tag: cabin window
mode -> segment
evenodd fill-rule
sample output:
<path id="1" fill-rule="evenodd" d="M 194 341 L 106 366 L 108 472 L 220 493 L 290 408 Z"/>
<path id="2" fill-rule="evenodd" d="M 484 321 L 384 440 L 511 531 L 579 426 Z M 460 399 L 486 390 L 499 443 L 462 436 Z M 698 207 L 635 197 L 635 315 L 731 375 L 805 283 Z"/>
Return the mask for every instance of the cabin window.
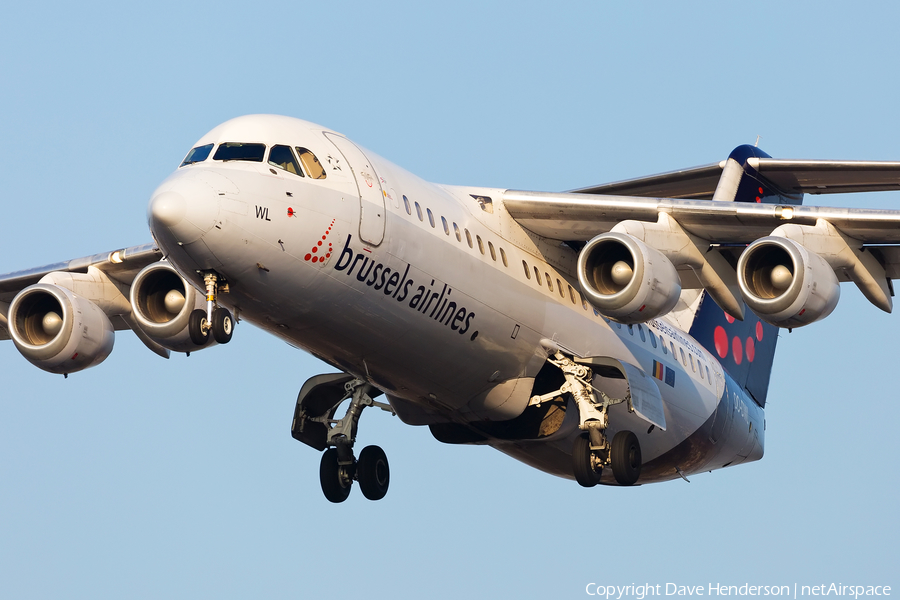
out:
<path id="1" fill-rule="evenodd" d="M 667 347 L 664 339 L 661 336 L 660 340 L 661 346 L 663 353 L 663 354 L 667 355 L 668 353 Z"/>
<path id="2" fill-rule="evenodd" d="M 711 378 L 709 368 L 707 364 L 705 371 L 706 369 L 706 373 L 707 379 L 710 383 L 712 383 L 712 379 Z"/>
<path id="3" fill-rule="evenodd" d="M 529 281 L 531 278 L 529 267 L 524 259 L 522 262 L 524 269 L 526 277 Z"/>
<path id="4" fill-rule="evenodd" d="M 190 150 L 180 166 L 181 167 L 199 162 L 205 161 L 208 157 L 214 145 L 213 143 L 196 147 Z"/>
<path id="5" fill-rule="evenodd" d="M 496 255 L 495 250 L 493 245 L 489 240 L 488 245 L 489 250 L 492 260 L 496 261 Z"/>
<path id="6" fill-rule="evenodd" d="M 545 272 L 545 276 L 547 283 L 548 288 L 552 293 L 553 289 L 553 285 L 551 276 L 549 275 L 550 274 Z"/>
<path id="7" fill-rule="evenodd" d="M 417 202 L 415 202 L 415 206 L 417 215 L 420 221 L 424 221 L 423 213 L 420 204 Z"/>
<path id="8" fill-rule="evenodd" d="M 501 246 L 500 248 L 500 254 L 502 262 L 504 266 L 504 267 L 508 267 L 508 264 L 506 254 L 503 248 Z"/>
<path id="9" fill-rule="evenodd" d="M 669 344 L 672 356 L 675 357 L 676 355 L 676 353 L 673 341 L 670 341 Z"/>
<path id="10" fill-rule="evenodd" d="M 645 333 L 643 327 L 639 323 L 638 327 L 638 331 L 642 342 L 646 343 L 646 338 Z"/>
<path id="11" fill-rule="evenodd" d="M 569 285 L 568 288 L 569 293 L 571 300 L 573 304 L 577 305 L 577 302 L 573 288 Z"/>
<path id="12" fill-rule="evenodd" d="M 323 167 L 315 155 L 308 149 L 300 147 L 296 147 L 296 150 L 302 164 L 311 178 L 316 179 L 326 179 L 326 173 Z"/>
<path id="13" fill-rule="evenodd" d="M 471 235 L 468 229 L 465 229 L 465 234 L 468 245 L 471 248 L 473 248 L 473 244 Z"/>
<path id="14" fill-rule="evenodd" d="M 405 195 L 402 196 L 405 208 L 407 213 L 411 215 L 411 208 L 410 203 L 408 199 Z"/>
<path id="15" fill-rule="evenodd" d="M 446 235 L 449 236 L 450 234 L 448 223 L 446 219 L 442 216 L 441 218 L 443 229 Z"/>
<path id="16" fill-rule="evenodd" d="M 650 339 L 651 345 L 654 349 L 658 347 L 656 336 L 654 332 L 649 330 L 648 331 Z"/>
<path id="17" fill-rule="evenodd" d="M 481 236 L 476 235 L 477 244 L 480 252 L 483 256 L 485 253 L 484 247 Z"/>
<path id="18" fill-rule="evenodd" d="M 688 354 L 689 358 L 691 367 L 693 372 L 697 371 L 693 355 L 690 353 Z"/>
<path id="19" fill-rule="evenodd" d="M 295 159 L 292 151 L 289 146 L 281 145 L 276 145 L 271 148 L 269 155 L 268 164 L 272 165 L 296 175 L 303 177 L 304 175 Z"/>
<path id="20" fill-rule="evenodd" d="M 435 220 L 432 212 L 429 207 L 429 209 L 426 209 L 426 210 L 431 227 L 434 228 L 435 226 Z"/>
<path id="21" fill-rule="evenodd" d="M 687 367 L 687 360 L 683 348 L 679 348 L 680 353 L 681 357 L 681 360 L 684 366 Z"/>
<path id="22" fill-rule="evenodd" d="M 557 288 L 561 297 L 561 298 L 565 299 L 565 290 L 561 281 L 558 277 L 557 279 Z"/>
<path id="23" fill-rule="evenodd" d="M 534 272 L 535 278 L 538 284 L 538 285 L 542 285 L 541 277 L 537 267 L 535 265 L 534 270 Z"/>
<path id="24" fill-rule="evenodd" d="M 454 231 L 457 241 L 460 242 L 462 241 L 460 230 L 457 224 L 454 221 L 453 226 Z"/>
<path id="25" fill-rule="evenodd" d="M 627 326 L 629 334 L 633 336 L 634 334 L 634 329 L 632 324 L 630 324 Z"/>
<path id="26" fill-rule="evenodd" d="M 254 143 L 226 142 L 219 145 L 214 156 L 214 160 L 227 161 L 238 161 L 263 162 L 266 147 L 264 144 Z"/>

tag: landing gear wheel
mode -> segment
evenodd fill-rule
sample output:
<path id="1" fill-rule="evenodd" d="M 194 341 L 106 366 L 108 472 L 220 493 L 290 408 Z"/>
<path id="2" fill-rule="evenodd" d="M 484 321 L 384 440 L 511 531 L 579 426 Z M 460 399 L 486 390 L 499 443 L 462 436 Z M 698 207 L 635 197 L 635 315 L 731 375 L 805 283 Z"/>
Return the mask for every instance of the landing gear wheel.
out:
<path id="1" fill-rule="evenodd" d="M 593 458 L 590 446 L 590 439 L 588 433 L 582 433 L 575 441 L 572 453 L 574 474 L 578 483 L 584 487 L 591 487 L 595 486 L 599 483 L 601 474 L 601 469 L 596 469 L 593 465 Z"/>
<path id="2" fill-rule="evenodd" d="M 212 333 L 215 340 L 220 344 L 226 344 L 231 340 L 233 333 L 233 328 L 234 324 L 232 315 L 227 309 L 220 307 L 213 310 L 212 321 Z"/>
<path id="3" fill-rule="evenodd" d="M 206 311 L 201 309 L 196 309 L 190 314 L 188 326 L 189 334 L 192 342 L 198 346 L 205 346 L 209 340 L 209 330 L 207 326 L 207 322 Z"/>
<path id="4" fill-rule="evenodd" d="M 357 476 L 361 492 L 366 498 L 373 501 L 382 499 L 387 494 L 390 478 L 390 473 L 388 461 L 385 452 L 378 446 L 365 446 L 360 453 L 357 465 Z"/>
<path id="5" fill-rule="evenodd" d="M 621 485 L 632 485 L 638 481 L 641 472 L 642 458 L 639 441 L 634 433 L 630 431 L 619 431 L 613 439 L 611 449 L 611 465 L 615 479 Z"/>
<path id="6" fill-rule="evenodd" d="M 329 448 L 323 453 L 320 464 L 320 483 L 326 499 L 333 503 L 340 503 L 346 500 L 350 494 L 352 483 L 352 479 L 346 476 L 346 468 L 338 464 L 338 452 L 336 448 Z"/>

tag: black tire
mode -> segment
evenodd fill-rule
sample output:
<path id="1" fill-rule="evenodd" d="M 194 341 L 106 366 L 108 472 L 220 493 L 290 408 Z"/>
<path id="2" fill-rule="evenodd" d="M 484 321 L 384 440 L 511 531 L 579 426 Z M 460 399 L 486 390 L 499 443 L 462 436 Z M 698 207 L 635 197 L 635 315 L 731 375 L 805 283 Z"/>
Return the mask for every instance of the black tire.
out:
<path id="1" fill-rule="evenodd" d="M 189 319 L 188 328 L 190 337 L 194 344 L 198 346 L 205 346 L 208 342 L 210 337 L 208 329 L 204 331 L 204 326 L 207 322 L 206 311 L 202 309 L 195 309 L 191 314 Z"/>
<path id="2" fill-rule="evenodd" d="M 640 445 L 636 435 L 630 431 L 620 431 L 614 436 L 611 448 L 611 465 L 615 479 L 621 485 L 632 485 L 638 481 L 641 472 L 642 458 Z"/>
<path id="3" fill-rule="evenodd" d="M 590 447 L 590 439 L 588 433 L 582 433 L 574 442 L 572 454 L 573 462 L 573 469 L 576 480 L 581 486 L 589 488 L 595 486 L 599 483 L 602 469 L 597 471 L 592 464 L 592 455 Z"/>
<path id="4" fill-rule="evenodd" d="M 378 446 L 365 446 L 360 453 L 357 465 L 357 476 L 361 492 L 366 498 L 373 501 L 382 499 L 387 493 L 390 480 L 390 471 L 388 462 L 385 452 Z"/>
<path id="5" fill-rule="evenodd" d="M 234 323 L 231 313 L 225 308 L 218 307 L 214 310 L 211 330 L 217 343 L 222 344 L 226 344 L 232 339 Z"/>
<path id="6" fill-rule="evenodd" d="M 341 467 L 338 463 L 338 454 L 337 449 L 332 447 L 325 450 L 322 456 L 320 464 L 320 482 L 323 493 L 328 500 L 333 503 L 340 503 L 346 500 L 351 492 L 352 480 L 349 480 L 345 485 L 345 480 L 341 475 Z"/>

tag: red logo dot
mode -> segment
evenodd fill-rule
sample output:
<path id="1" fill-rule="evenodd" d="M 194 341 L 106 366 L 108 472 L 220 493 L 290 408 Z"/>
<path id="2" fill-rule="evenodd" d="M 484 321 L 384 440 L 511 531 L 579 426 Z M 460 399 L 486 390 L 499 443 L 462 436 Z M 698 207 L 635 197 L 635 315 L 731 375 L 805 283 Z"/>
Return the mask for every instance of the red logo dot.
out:
<path id="1" fill-rule="evenodd" d="M 309 261 L 310 260 L 312 255 L 310 254 L 306 254 L 304 258 L 305 261 Z"/>
<path id="2" fill-rule="evenodd" d="M 735 322 L 735 319 L 730 314 L 726 313 L 724 313 L 725 318 L 728 323 L 731 324 Z"/>
<path id="3" fill-rule="evenodd" d="M 316 253 L 318 249 L 317 247 L 313 247 L 311 250 L 312 253 Z"/>
<path id="4" fill-rule="evenodd" d="M 714 331 L 714 342 L 716 351 L 720 358 L 725 358 L 728 353 L 728 336 L 723 327 L 717 326 Z"/>
<path id="5" fill-rule="evenodd" d="M 755 332 L 757 341 L 762 341 L 763 337 L 763 327 L 761 322 L 757 322 Z"/>
<path id="6" fill-rule="evenodd" d="M 752 337 L 748 337 L 746 341 L 745 349 L 747 358 L 749 362 L 753 362 L 755 355 L 755 345 L 754 341 Z"/>
<path id="7" fill-rule="evenodd" d="M 741 364 L 743 357 L 743 350 L 741 342 L 738 337 L 734 337 L 732 341 L 732 349 L 734 360 L 737 365 Z"/>

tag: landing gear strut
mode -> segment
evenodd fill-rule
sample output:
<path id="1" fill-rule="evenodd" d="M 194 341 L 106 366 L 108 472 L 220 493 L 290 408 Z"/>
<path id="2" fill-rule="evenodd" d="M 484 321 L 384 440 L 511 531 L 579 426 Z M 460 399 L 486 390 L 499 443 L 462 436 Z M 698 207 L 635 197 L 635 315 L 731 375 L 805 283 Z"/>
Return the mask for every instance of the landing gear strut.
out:
<path id="1" fill-rule="evenodd" d="M 228 287 L 219 285 L 218 275 L 214 273 L 204 273 L 204 280 L 206 287 L 207 306 L 206 310 L 196 309 L 191 314 L 188 327 L 191 340 L 198 346 L 205 346 L 209 341 L 210 335 L 220 344 L 228 343 L 231 339 L 233 334 L 234 320 L 227 308 L 217 306 L 217 293 L 220 287 Z"/>
<path id="2" fill-rule="evenodd" d="M 616 481 L 621 485 L 634 485 L 640 476 L 642 458 L 638 440 L 634 433 L 629 431 L 618 431 L 611 445 L 605 433 L 608 425 L 608 408 L 613 405 L 630 401 L 630 396 L 620 399 L 610 397 L 592 386 L 593 372 L 589 367 L 575 362 L 559 351 L 548 362 L 557 366 L 564 374 L 566 381 L 558 390 L 545 395 L 532 397 L 530 404 L 538 404 L 567 393 L 572 396 L 579 410 L 579 427 L 583 432 L 575 440 L 572 451 L 573 471 L 577 482 L 584 487 L 592 487 L 599 484 L 603 467 L 611 466 Z"/>
<path id="3" fill-rule="evenodd" d="M 360 417 L 364 408 L 373 406 L 394 414 L 393 408 L 389 404 L 375 401 L 369 394 L 375 389 L 365 381 L 347 376 L 317 376 L 320 381 L 307 389 L 308 381 L 301 392 L 291 433 L 295 438 L 319 449 L 325 448 L 320 464 L 320 482 L 325 498 L 334 503 L 341 503 L 348 498 L 354 480 L 358 481 L 363 495 L 370 500 L 379 500 L 387 494 L 390 480 L 389 464 L 385 453 L 380 447 L 372 445 L 363 448 L 357 460 L 353 451 Z M 338 406 L 347 399 L 351 400 L 344 417 L 337 420 L 333 418 Z M 335 397 L 333 391 L 343 381 L 343 396 Z"/>

